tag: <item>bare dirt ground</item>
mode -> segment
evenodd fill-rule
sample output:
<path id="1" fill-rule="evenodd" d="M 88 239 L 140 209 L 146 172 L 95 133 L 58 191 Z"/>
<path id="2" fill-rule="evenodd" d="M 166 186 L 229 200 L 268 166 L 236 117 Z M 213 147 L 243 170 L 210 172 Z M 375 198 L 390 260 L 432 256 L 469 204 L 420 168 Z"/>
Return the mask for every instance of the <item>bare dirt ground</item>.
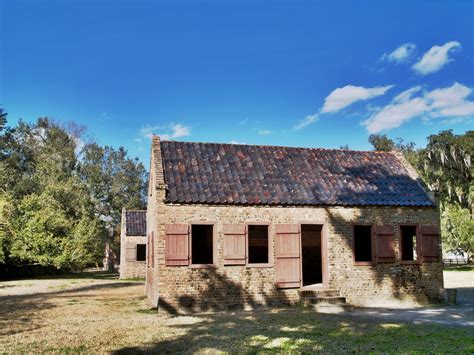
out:
<path id="1" fill-rule="evenodd" d="M 350 316 L 361 318 L 375 318 L 393 321 L 397 321 L 415 324 L 436 324 L 453 327 L 463 327 L 467 329 L 474 329 L 474 271 L 453 271 L 444 271 L 445 288 L 453 288 L 457 289 L 457 305 L 439 305 L 432 307 L 423 307 L 402 309 L 380 308 L 368 308 L 358 309 L 351 313 Z"/>
<path id="2" fill-rule="evenodd" d="M 173 317 L 146 308 L 143 295 L 143 282 L 118 280 L 114 274 L 85 274 L 66 277 L 0 282 L 0 353 L 37 352 L 125 353 L 148 352 L 230 352 L 281 351 L 314 351 L 335 352 L 346 351 L 381 352 L 435 351 L 439 352 L 474 351 L 474 327 L 450 326 L 437 322 L 415 324 L 408 320 L 366 316 L 317 314 L 306 308 L 265 309 L 249 312 L 227 312 Z M 474 285 L 474 272 L 455 272 L 455 276 L 448 274 L 447 285 Z"/>

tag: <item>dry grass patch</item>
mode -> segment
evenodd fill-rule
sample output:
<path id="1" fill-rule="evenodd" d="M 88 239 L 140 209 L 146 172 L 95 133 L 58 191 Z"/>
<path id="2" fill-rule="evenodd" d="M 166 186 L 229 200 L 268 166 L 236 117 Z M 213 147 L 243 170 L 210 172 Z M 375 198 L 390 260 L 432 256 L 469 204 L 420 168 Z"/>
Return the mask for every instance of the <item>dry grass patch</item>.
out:
<path id="1" fill-rule="evenodd" d="M 230 312 L 173 317 L 150 311 L 144 305 L 143 282 L 123 281 L 112 279 L 74 278 L 73 279 L 31 280 L 0 284 L 0 294 L 0 352 L 110 352 L 125 353 L 146 351 L 173 352 L 219 352 L 298 351 L 382 351 L 387 352 L 402 351 L 474 351 L 474 334 L 464 329 L 443 328 L 430 325 L 413 325 L 389 323 L 372 320 L 362 320 L 340 315 L 322 315 L 303 308 L 274 309 L 249 312 Z"/>

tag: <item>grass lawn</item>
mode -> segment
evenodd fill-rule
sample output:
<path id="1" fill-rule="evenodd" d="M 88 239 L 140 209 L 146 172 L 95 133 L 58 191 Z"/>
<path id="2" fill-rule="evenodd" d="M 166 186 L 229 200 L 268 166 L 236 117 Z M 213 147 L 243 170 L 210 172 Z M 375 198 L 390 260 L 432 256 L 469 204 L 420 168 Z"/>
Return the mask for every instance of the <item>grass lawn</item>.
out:
<path id="1" fill-rule="evenodd" d="M 59 277 L 7 282 L 0 283 L 0 352 L 113 352 L 124 353 L 140 351 L 179 352 L 242 352 L 273 351 L 311 351 L 338 352 L 344 351 L 381 352 L 441 352 L 474 351 L 474 331 L 463 328 L 449 328 L 431 325 L 416 325 L 355 318 L 342 315 L 328 315 L 318 314 L 309 309 L 296 307 L 283 309 L 231 312 L 172 317 L 145 309 L 142 282 L 129 280 L 121 281 L 105 276 L 82 275 L 77 277 Z"/>

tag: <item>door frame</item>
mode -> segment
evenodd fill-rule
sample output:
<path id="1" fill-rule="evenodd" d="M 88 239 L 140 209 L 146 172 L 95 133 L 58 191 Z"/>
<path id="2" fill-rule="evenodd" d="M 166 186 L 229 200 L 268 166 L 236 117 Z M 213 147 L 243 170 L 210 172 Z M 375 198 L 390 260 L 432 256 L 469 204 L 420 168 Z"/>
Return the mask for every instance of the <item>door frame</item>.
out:
<path id="1" fill-rule="evenodd" d="M 329 284 L 328 255 L 327 250 L 328 242 L 328 238 L 327 223 L 323 222 L 306 221 L 298 222 L 300 234 L 299 236 L 300 246 L 300 288 L 311 286 L 311 287 L 324 288 L 328 288 Z M 316 284 L 303 286 L 303 273 L 302 266 L 303 262 L 302 245 L 302 225 L 318 225 L 322 226 L 321 233 L 321 250 L 322 284 Z"/>

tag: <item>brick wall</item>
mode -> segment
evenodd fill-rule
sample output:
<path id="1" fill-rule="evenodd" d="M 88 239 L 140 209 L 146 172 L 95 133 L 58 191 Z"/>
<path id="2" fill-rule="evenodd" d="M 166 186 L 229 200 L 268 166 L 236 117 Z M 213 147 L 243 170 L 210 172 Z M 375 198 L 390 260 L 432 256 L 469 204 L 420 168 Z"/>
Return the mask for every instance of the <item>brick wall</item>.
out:
<path id="1" fill-rule="evenodd" d="M 137 244 L 147 244 L 147 238 L 143 236 L 122 236 L 121 239 L 120 271 L 120 279 L 135 278 L 146 278 L 146 261 L 127 260 L 126 255 L 126 249 L 131 248 L 136 249 Z"/>
<path id="2" fill-rule="evenodd" d="M 132 248 L 136 250 L 136 244 L 146 244 L 147 240 L 146 236 L 126 236 L 126 210 L 122 208 L 121 227 L 121 241 L 120 246 L 121 250 L 120 255 L 120 279 L 135 278 L 144 278 L 146 275 L 146 262 L 144 261 L 129 260 L 127 257 L 127 248 Z"/>
<path id="3" fill-rule="evenodd" d="M 271 304 L 276 302 L 291 303 L 298 301 L 297 289 L 279 290 L 274 287 L 275 277 L 275 267 L 257 268 L 242 266 L 223 266 L 223 223 L 234 224 L 256 222 L 270 222 L 271 246 L 274 260 L 274 224 L 291 223 L 325 224 L 327 228 L 328 286 L 339 291 L 353 305 L 386 305 L 405 304 L 409 305 L 438 301 L 443 288 L 442 263 L 433 262 L 416 265 L 401 265 L 398 260 L 398 224 L 405 223 L 439 225 L 439 214 L 434 208 L 323 208 L 301 207 L 249 207 L 193 205 L 168 205 L 161 203 L 157 209 L 159 215 L 155 246 L 155 275 L 160 275 L 159 283 L 152 285 L 159 290 L 160 302 L 163 306 L 178 309 L 189 307 L 193 309 L 246 306 L 252 306 L 258 304 Z M 215 223 L 217 253 L 216 268 L 196 269 L 191 266 L 170 267 L 165 265 L 164 224 L 197 223 Z M 366 223 L 382 225 L 393 225 L 395 232 L 396 262 L 371 266 L 353 266 L 351 223 Z M 151 304 L 156 305 L 157 299 L 149 299 Z"/>
<path id="4" fill-rule="evenodd" d="M 275 269 L 273 264 L 268 267 L 224 266 L 223 257 L 223 224 L 238 224 L 256 222 L 269 223 L 271 260 L 275 260 L 275 245 L 274 232 L 275 224 L 294 224 L 303 223 L 324 225 L 327 238 L 328 287 L 337 290 L 353 305 L 376 305 L 393 306 L 421 304 L 440 301 L 443 288 L 442 263 L 434 262 L 410 265 L 399 264 L 399 224 L 407 223 L 435 225 L 439 227 L 439 211 L 434 208 L 415 208 L 377 207 L 355 208 L 333 207 L 329 208 L 305 207 L 235 206 L 211 205 L 181 205 L 164 203 L 165 187 L 162 169 L 160 146 L 158 137 L 154 137 L 152 147 L 149 197 L 147 217 L 148 234 L 154 233 L 154 268 L 147 267 L 146 295 L 149 305 L 155 307 L 159 304 L 160 309 L 171 311 L 251 307 L 258 305 L 289 304 L 299 302 L 298 289 L 275 289 Z M 171 267 L 165 265 L 165 224 L 187 224 L 204 223 L 215 224 L 216 252 L 215 268 L 195 268 L 191 266 L 179 266 Z M 364 223 L 380 225 L 392 225 L 395 233 L 396 262 L 369 266 L 355 266 L 353 262 L 351 223 Z"/>

